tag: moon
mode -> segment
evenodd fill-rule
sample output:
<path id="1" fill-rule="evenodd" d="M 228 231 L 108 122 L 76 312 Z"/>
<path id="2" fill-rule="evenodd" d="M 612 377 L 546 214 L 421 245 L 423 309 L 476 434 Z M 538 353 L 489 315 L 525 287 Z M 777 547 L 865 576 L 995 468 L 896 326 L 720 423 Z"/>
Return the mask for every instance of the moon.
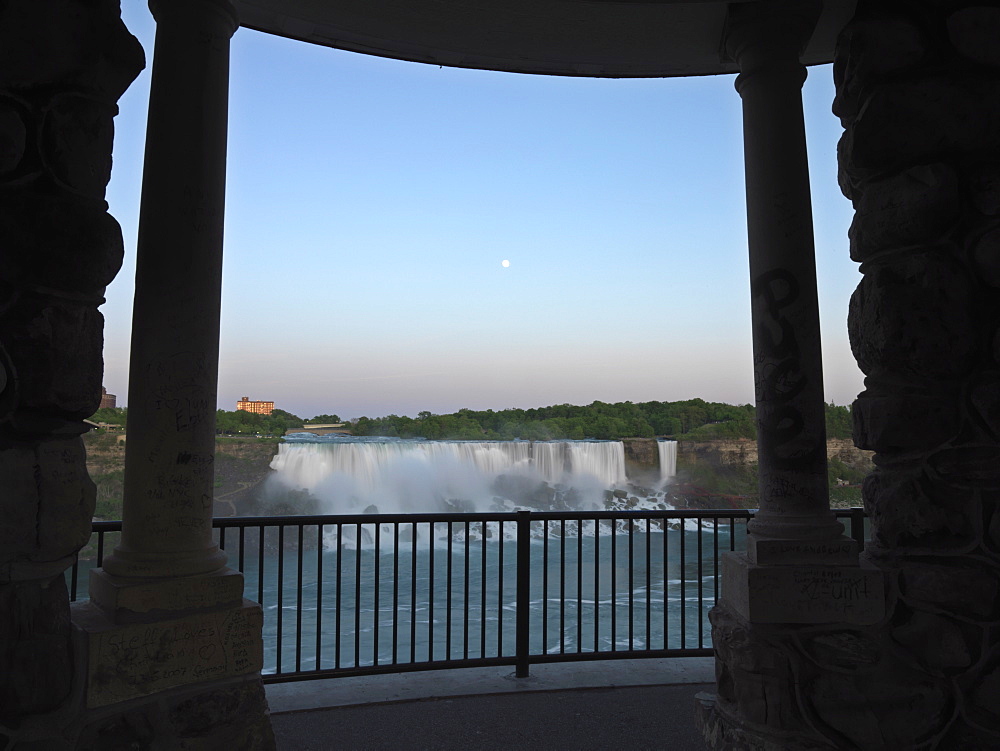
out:
<path id="1" fill-rule="evenodd" d="M 507 268 L 510 266 L 510 261 L 506 259 L 503 259 L 501 263 L 502 267 Z"/>

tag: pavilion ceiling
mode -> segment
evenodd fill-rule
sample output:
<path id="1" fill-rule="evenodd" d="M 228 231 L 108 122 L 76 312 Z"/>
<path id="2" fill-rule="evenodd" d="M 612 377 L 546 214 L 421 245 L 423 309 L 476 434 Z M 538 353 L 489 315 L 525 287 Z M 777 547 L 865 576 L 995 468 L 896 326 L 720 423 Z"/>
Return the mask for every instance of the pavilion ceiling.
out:
<path id="1" fill-rule="evenodd" d="M 243 27 L 334 48 L 430 64 L 537 74 L 601 77 L 658 77 L 704 75 L 737 72 L 734 63 L 720 61 L 719 46 L 728 3 L 710 0 L 644 2 L 640 0 L 234 0 Z M 836 35 L 852 14 L 857 0 L 824 0 L 824 10 L 802 60 L 809 65 L 831 62 Z"/>

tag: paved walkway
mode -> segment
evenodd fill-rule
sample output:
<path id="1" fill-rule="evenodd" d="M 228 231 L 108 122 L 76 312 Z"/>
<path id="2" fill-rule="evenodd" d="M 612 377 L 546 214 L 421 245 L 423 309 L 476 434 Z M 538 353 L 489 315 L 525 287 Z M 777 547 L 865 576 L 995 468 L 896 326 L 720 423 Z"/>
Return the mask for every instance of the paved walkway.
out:
<path id="1" fill-rule="evenodd" d="M 666 749 L 670 751 L 703 751 L 705 747 L 694 724 L 695 694 L 714 691 L 712 659 L 689 658 L 666 660 L 638 660 L 535 666 L 529 679 L 512 678 L 509 668 L 442 671 L 269 685 L 267 692 L 279 751 L 321 751 L 327 749 L 645 749 Z"/>

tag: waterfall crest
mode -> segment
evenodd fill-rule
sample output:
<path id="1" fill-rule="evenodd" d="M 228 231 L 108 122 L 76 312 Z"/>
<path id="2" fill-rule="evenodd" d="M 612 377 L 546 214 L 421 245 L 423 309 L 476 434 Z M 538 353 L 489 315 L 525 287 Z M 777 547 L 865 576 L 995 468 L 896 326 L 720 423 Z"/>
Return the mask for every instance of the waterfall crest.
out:
<path id="1" fill-rule="evenodd" d="M 623 444 L 619 441 L 433 441 L 386 439 L 380 440 L 339 438 L 335 440 L 295 440 L 282 443 L 271 465 L 277 482 L 288 488 L 305 489 L 323 501 L 329 513 L 358 513 L 376 510 L 385 513 L 451 510 L 487 510 L 495 506 L 497 478 L 504 478 L 506 488 L 519 483 L 521 487 L 548 485 L 560 492 L 572 488 L 574 503 L 584 507 L 599 507 L 605 491 L 627 485 Z"/>

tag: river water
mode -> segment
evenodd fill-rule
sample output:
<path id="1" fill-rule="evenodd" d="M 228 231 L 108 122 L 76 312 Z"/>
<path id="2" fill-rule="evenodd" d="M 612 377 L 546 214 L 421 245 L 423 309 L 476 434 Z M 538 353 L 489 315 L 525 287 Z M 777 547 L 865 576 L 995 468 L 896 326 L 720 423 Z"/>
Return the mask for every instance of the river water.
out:
<path id="1" fill-rule="evenodd" d="M 440 537 L 431 545 L 428 534 L 414 538 L 404 524 L 398 536 L 380 533 L 378 551 L 373 545 L 349 546 L 342 532 L 341 548 L 316 545 L 305 552 L 300 573 L 296 534 L 289 532 L 283 557 L 267 551 L 261 578 L 259 555 L 247 555 L 244 565 L 248 597 L 261 600 L 265 613 L 265 663 L 267 673 L 383 664 L 514 655 L 517 604 L 516 541 L 504 530 L 504 540 L 472 534 L 466 547 L 463 528 L 453 534 L 451 549 Z M 711 524 L 645 532 L 645 525 L 618 521 L 615 528 L 592 525 L 578 537 L 570 521 L 565 538 L 559 535 L 561 524 L 553 522 L 550 536 L 530 542 L 529 630 L 531 654 L 646 649 L 679 649 L 711 646 L 707 613 L 718 595 L 717 551 L 743 548 L 745 526 L 724 521 L 717 529 Z M 317 534 L 309 528 L 303 539 Z"/>
<path id="2" fill-rule="evenodd" d="M 613 510 L 617 518 L 530 524 L 528 595 L 529 650 L 533 655 L 705 647 L 711 644 L 707 614 L 718 594 L 717 553 L 745 547 L 745 526 L 739 520 L 670 519 L 669 484 L 675 472 L 676 443 L 659 441 L 660 472 L 647 473 L 639 487 L 626 474 L 622 444 L 614 441 L 504 442 L 452 442 L 300 437 L 282 444 L 272 466 L 271 486 L 313 494 L 327 514 L 544 511 L 587 512 Z M 514 521 L 478 520 L 448 523 L 397 523 L 270 527 L 227 531 L 229 565 L 245 572 L 245 596 L 261 603 L 264 611 L 264 673 L 274 673 L 515 655 L 517 604 L 517 535 Z M 86 589 L 86 564 L 81 564 L 80 581 Z"/>

